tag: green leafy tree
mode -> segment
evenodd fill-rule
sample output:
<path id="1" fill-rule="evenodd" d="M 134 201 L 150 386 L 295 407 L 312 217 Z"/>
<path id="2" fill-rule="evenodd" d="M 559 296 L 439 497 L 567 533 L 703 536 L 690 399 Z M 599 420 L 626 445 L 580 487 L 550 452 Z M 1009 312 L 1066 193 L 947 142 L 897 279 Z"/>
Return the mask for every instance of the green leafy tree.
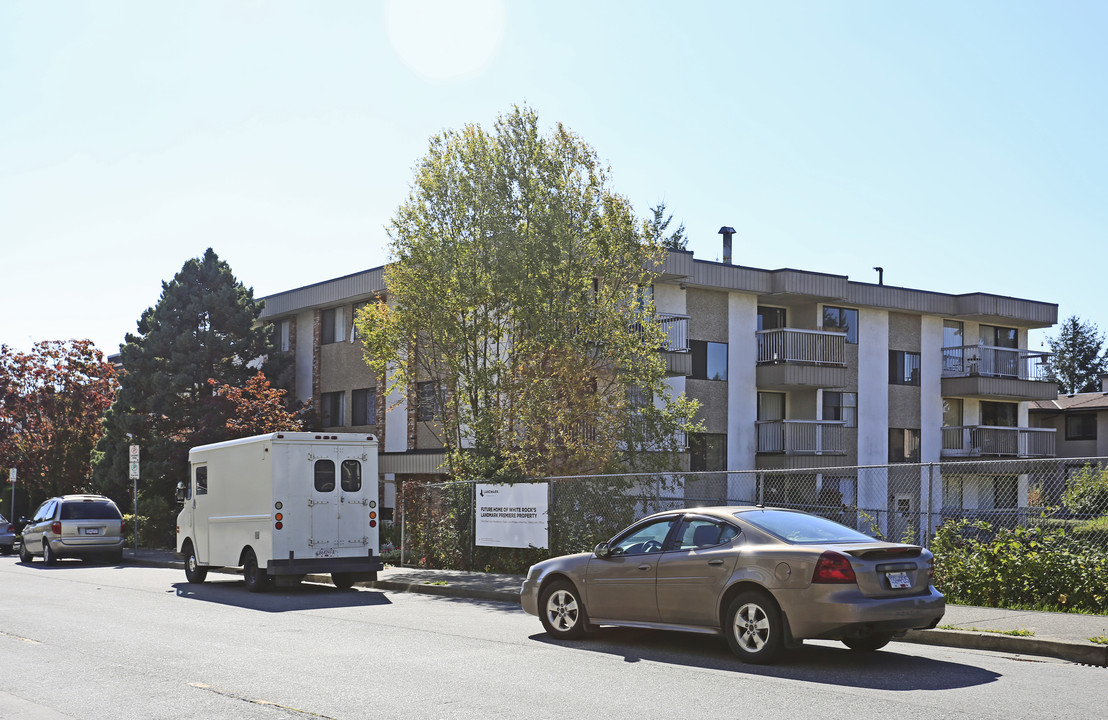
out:
<path id="1" fill-rule="evenodd" d="M 1108 467 L 1087 464 L 1070 474 L 1067 480 L 1067 485 L 1062 497 L 1062 502 L 1071 512 L 1087 516 L 1102 515 L 1108 515 Z"/>
<path id="2" fill-rule="evenodd" d="M 256 324 L 263 305 L 234 276 L 230 267 L 209 248 L 201 258 L 189 259 L 171 281 L 164 282 L 158 304 L 144 311 L 137 325 L 138 334 L 128 334 L 120 353 L 123 369 L 119 392 L 105 419 L 105 434 L 99 443 L 94 478 L 98 486 L 126 496 L 132 484 L 128 479 L 128 444 L 141 446 L 140 500 L 148 507 L 171 504 L 176 483 L 187 478 L 187 452 L 190 447 L 234 437 L 227 420 L 234 415 L 234 402 L 216 392 L 219 386 L 244 387 L 257 370 L 249 365 L 271 352 L 271 328 Z"/>
<path id="3" fill-rule="evenodd" d="M 1083 322 L 1076 316 L 1070 316 L 1061 325 L 1059 334 L 1056 338 L 1048 336 L 1047 341 L 1053 355 L 1050 368 L 1052 376 L 1059 385 L 1060 392 L 1067 394 L 1095 391 L 1099 389 L 1099 378 L 1108 368 L 1108 352 L 1102 351 L 1104 336 L 1092 322 Z"/>
<path id="4" fill-rule="evenodd" d="M 112 403 L 117 387 L 114 367 L 89 340 L 37 342 L 29 353 L 19 352 L 5 345 L 0 346 L 0 469 L 17 469 L 17 488 L 25 492 L 27 507 L 9 508 L 11 516 L 26 513 L 42 500 L 53 495 L 90 490 L 92 450 L 103 432 L 101 424 L 102 415 Z"/>
<path id="5" fill-rule="evenodd" d="M 664 252 L 656 238 L 642 236 L 628 202 L 610 189 L 606 169 L 592 148 L 561 124 L 542 136 L 533 110 L 517 108 L 499 118 L 491 132 L 475 124 L 434 137 L 417 168 L 410 194 L 389 225 L 391 263 L 384 272 L 388 298 L 361 310 L 356 318 L 370 367 L 412 403 L 433 405 L 434 426 L 447 451 L 454 476 L 508 479 L 521 476 L 597 472 L 628 464 L 643 467 L 673 460 L 680 431 L 690 425 L 697 405 L 683 396 L 673 397 L 664 381 L 664 364 L 658 352 L 665 338 L 648 291 Z"/>
<path id="6" fill-rule="evenodd" d="M 662 201 L 656 206 L 651 209 L 652 216 L 644 224 L 644 233 L 647 238 L 660 245 L 666 250 L 683 251 L 687 249 L 687 240 L 685 226 L 683 222 L 671 233 L 667 237 L 666 232 L 673 219 L 672 214 L 666 216 L 666 204 Z"/>

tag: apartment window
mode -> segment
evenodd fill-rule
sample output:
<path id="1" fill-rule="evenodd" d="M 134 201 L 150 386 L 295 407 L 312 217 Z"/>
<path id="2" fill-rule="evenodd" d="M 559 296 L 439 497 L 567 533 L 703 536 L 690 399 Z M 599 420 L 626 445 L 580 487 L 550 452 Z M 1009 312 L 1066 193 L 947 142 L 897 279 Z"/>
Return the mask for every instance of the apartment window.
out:
<path id="1" fill-rule="evenodd" d="M 371 425 L 376 424 L 376 388 L 366 388 L 352 390 L 352 425 L 356 426 Z"/>
<path id="2" fill-rule="evenodd" d="M 429 381 L 418 383 L 417 388 L 417 420 L 422 421 L 429 422 L 434 420 L 441 415 L 441 409 L 439 405 L 435 384 Z"/>
<path id="3" fill-rule="evenodd" d="M 370 304 L 370 301 L 361 301 L 353 304 L 352 313 L 352 323 L 354 323 L 352 333 L 352 339 L 356 340 L 360 338 L 360 334 L 356 322 L 357 317 L 360 310 Z"/>
<path id="4" fill-rule="evenodd" d="M 345 337 L 344 307 L 336 307 L 321 311 L 320 322 L 321 320 L 321 344 L 330 344 L 343 341 Z"/>
<path id="5" fill-rule="evenodd" d="M 721 471 L 726 470 L 727 453 L 726 448 L 726 434 L 694 433 L 689 435 L 690 471 L 696 472 L 709 471 Z"/>
<path id="6" fill-rule="evenodd" d="M 286 319 L 281 321 L 277 325 L 277 340 L 280 352 L 289 352 L 292 348 L 292 319 Z"/>
<path id="7" fill-rule="evenodd" d="M 823 406 L 822 419 L 827 420 L 842 420 L 845 427 L 857 427 L 857 393 L 851 392 L 823 391 Z"/>
<path id="8" fill-rule="evenodd" d="M 964 324 L 960 321 L 944 320 L 943 335 L 943 347 L 960 347 L 964 345 Z"/>
<path id="9" fill-rule="evenodd" d="M 772 392 L 758 392 L 757 397 L 757 421 L 775 421 L 785 419 L 786 403 L 786 397 L 785 393 Z"/>
<path id="10" fill-rule="evenodd" d="M 345 413 L 344 401 L 345 397 L 345 393 L 341 391 L 324 393 L 321 396 L 320 408 L 322 427 L 336 427 L 344 425 Z"/>
<path id="11" fill-rule="evenodd" d="M 1097 440 L 1097 418 L 1095 413 L 1077 413 L 1066 416 L 1065 427 L 1065 440 Z"/>
<path id="12" fill-rule="evenodd" d="M 963 408 L 964 404 L 962 398 L 943 398 L 943 407 L 942 424 L 943 428 L 956 428 L 951 430 L 944 430 L 942 434 L 943 444 L 943 449 L 950 450 L 959 450 L 963 448 L 963 431 L 959 429 L 963 426 Z"/>
<path id="13" fill-rule="evenodd" d="M 858 344 L 858 311 L 854 309 L 829 306 L 824 306 L 823 311 L 823 329 L 837 329 L 844 330 L 846 334 L 846 342 L 850 344 Z"/>
<path id="14" fill-rule="evenodd" d="M 985 325 L 979 326 L 979 337 L 982 344 L 986 346 L 1014 349 L 1018 347 L 1018 334 L 1015 328 Z"/>
<path id="15" fill-rule="evenodd" d="M 920 386 L 920 353 L 895 350 L 889 350 L 889 382 L 893 385 L 903 385 Z"/>
<path id="16" fill-rule="evenodd" d="M 920 461 L 920 429 L 889 428 L 889 463 L 915 463 Z"/>
<path id="17" fill-rule="evenodd" d="M 698 379 L 727 381 L 728 347 L 726 343 L 695 340 L 689 341 L 691 355 L 692 371 L 691 378 Z"/>
<path id="18" fill-rule="evenodd" d="M 786 309 L 782 308 L 763 306 L 758 306 L 757 311 L 757 330 L 764 330 L 779 329 L 787 327 L 786 320 Z"/>
<path id="19" fill-rule="evenodd" d="M 942 478 L 942 505 L 944 509 L 957 510 L 961 510 L 963 505 L 963 478 L 959 476 L 943 473 Z"/>
<path id="20" fill-rule="evenodd" d="M 1017 427 L 1018 419 L 1018 403 L 1013 403 L 981 401 L 981 425 L 996 427 Z"/>

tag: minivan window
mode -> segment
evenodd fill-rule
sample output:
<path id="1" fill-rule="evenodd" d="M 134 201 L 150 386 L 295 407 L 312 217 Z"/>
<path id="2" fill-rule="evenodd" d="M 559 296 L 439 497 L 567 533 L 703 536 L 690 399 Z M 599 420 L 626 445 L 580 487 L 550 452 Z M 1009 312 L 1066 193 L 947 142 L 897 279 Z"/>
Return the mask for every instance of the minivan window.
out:
<path id="1" fill-rule="evenodd" d="M 106 501 L 78 501 L 62 503 L 60 520 L 72 519 L 77 520 L 118 520 L 122 519 L 117 507 L 113 503 Z"/>

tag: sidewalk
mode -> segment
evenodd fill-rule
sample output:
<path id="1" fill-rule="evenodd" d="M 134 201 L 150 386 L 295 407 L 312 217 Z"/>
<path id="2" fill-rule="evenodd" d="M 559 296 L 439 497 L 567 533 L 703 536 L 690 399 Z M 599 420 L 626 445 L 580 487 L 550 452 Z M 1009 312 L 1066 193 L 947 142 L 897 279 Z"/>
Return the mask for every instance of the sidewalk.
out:
<path id="1" fill-rule="evenodd" d="M 901 641 L 933 645 L 1057 658 L 1074 662 L 1108 667 L 1108 645 L 1090 642 L 1091 637 L 1108 637 L 1108 615 L 1085 615 L 948 605 L 940 627 L 934 630 L 910 631 Z M 518 575 L 407 568 L 389 566 L 378 575 L 379 580 L 361 585 L 377 589 L 518 603 L 523 577 Z M 169 551 L 125 550 L 125 561 L 151 566 L 183 568 L 182 560 Z M 330 583 L 329 576 L 308 576 L 307 581 Z M 1022 636 L 1002 634 L 1008 631 L 1029 631 L 1034 635 Z"/>

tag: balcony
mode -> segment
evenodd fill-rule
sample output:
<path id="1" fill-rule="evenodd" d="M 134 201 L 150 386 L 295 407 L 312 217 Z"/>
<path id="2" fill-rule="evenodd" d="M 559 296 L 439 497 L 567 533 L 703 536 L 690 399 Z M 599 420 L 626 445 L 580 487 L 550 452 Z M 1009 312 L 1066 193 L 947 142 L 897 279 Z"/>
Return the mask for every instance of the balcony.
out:
<path id="1" fill-rule="evenodd" d="M 1013 400 L 1047 400 L 1056 399 L 1058 392 L 1057 384 L 1051 379 L 1049 372 L 1051 353 L 1038 352 L 1021 349 L 974 345 L 943 348 L 942 395 L 949 397 L 975 397 Z"/>
<path id="2" fill-rule="evenodd" d="M 689 351 L 689 339 L 688 334 L 689 316 L 669 313 L 657 313 L 657 324 L 661 326 L 665 333 L 665 340 L 660 350 L 666 365 L 666 375 L 671 376 L 688 376 L 692 373 L 691 355 Z"/>
<path id="3" fill-rule="evenodd" d="M 756 381 L 759 388 L 768 389 L 780 389 L 842 387 L 847 383 L 846 352 L 846 338 L 843 332 L 780 328 L 757 332 L 757 358 Z"/>
<path id="4" fill-rule="evenodd" d="M 1052 429 L 1015 427 L 981 426 L 949 426 L 942 428 L 942 457 L 998 457 L 1033 458 L 1054 457 L 1056 430 Z"/>
<path id="5" fill-rule="evenodd" d="M 846 454 L 843 432 L 843 421 L 794 420 L 773 420 L 756 422 L 757 438 L 757 452 L 764 454 L 805 455 L 842 455 Z"/>

